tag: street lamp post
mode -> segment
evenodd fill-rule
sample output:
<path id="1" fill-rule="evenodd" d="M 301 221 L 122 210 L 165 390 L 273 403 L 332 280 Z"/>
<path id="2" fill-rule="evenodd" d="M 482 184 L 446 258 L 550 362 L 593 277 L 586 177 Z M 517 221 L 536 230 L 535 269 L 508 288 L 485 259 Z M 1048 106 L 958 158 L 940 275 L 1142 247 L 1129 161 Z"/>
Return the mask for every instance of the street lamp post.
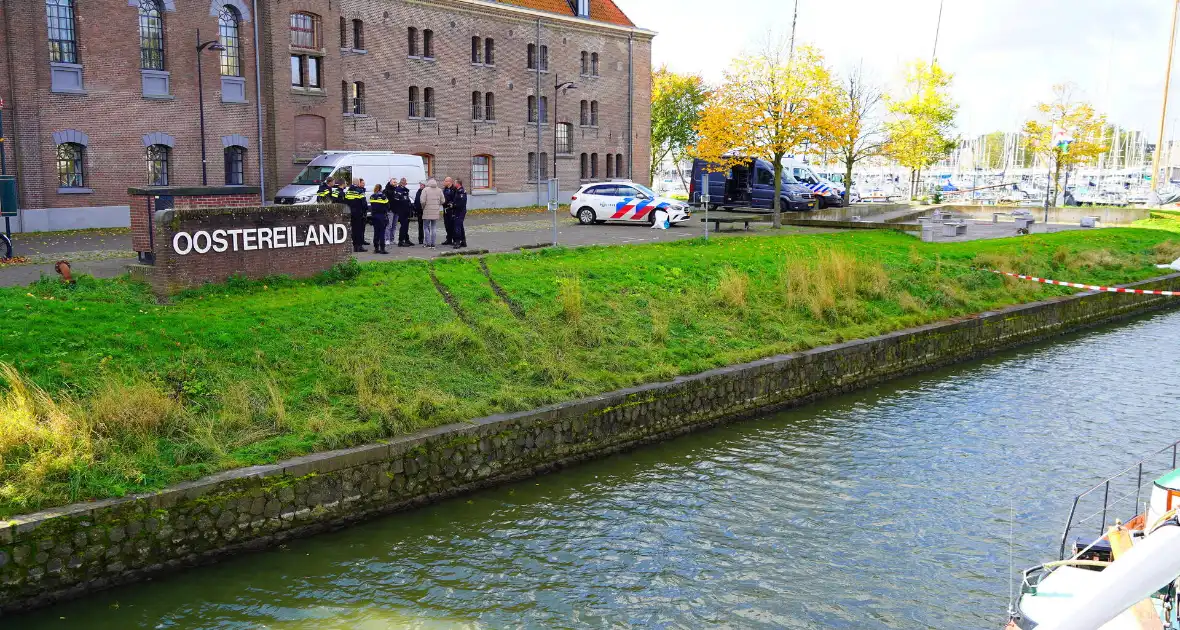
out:
<path id="1" fill-rule="evenodd" d="M 201 53 L 206 50 L 221 52 L 227 49 L 217 40 L 202 42 L 198 28 L 196 34 L 196 40 L 198 83 L 199 111 L 202 171 L 202 185 L 207 187 L 207 164 L 205 130 L 204 102 L 203 95 L 202 62 Z"/>
<path id="2" fill-rule="evenodd" d="M 577 89 L 577 85 L 572 82 L 562 82 L 555 76 L 554 99 L 553 118 L 554 116 L 554 140 L 553 167 L 552 177 L 557 178 L 558 128 L 558 95 L 568 90 Z M 567 143 L 571 140 L 567 137 Z"/>

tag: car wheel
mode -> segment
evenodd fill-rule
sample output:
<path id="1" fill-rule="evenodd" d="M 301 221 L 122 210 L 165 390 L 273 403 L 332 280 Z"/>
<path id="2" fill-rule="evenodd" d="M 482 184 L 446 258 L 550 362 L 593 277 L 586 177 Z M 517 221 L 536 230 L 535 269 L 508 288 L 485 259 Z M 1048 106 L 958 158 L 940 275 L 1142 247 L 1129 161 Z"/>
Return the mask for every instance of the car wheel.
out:
<path id="1" fill-rule="evenodd" d="M 590 225 L 596 222 L 595 212 L 590 207 L 583 207 L 578 213 L 578 219 L 581 225 Z"/>

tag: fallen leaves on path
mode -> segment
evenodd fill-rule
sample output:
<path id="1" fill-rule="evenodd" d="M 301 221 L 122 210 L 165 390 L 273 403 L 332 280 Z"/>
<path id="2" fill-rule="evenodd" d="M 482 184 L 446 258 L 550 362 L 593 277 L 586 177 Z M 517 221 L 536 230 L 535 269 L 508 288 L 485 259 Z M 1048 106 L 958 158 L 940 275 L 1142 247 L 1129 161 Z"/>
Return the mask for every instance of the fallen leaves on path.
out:
<path id="1" fill-rule="evenodd" d="M 29 262 L 29 259 L 25 257 L 13 257 L 11 258 L 0 258 L 0 267 L 10 265 L 14 265 L 25 264 Z"/>

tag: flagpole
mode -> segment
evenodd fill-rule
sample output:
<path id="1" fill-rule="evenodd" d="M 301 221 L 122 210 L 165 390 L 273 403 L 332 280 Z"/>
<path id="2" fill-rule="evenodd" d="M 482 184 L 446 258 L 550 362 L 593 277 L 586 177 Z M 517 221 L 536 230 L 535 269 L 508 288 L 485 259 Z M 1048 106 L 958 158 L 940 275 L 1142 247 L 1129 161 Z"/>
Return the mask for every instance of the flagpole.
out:
<path id="1" fill-rule="evenodd" d="M 1177 17 L 1180 12 L 1180 0 L 1176 0 L 1173 8 L 1166 74 L 1163 92 L 1163 103 L 1161 112 L 1158 139 L 1153 158 L 1153 169 L 1151 183 L 1151 202 L 1159 204 L 1158 189 L 1160 166 L 1160 160 L 1165 131 L 1167 110 L 1176 34 Z"/>

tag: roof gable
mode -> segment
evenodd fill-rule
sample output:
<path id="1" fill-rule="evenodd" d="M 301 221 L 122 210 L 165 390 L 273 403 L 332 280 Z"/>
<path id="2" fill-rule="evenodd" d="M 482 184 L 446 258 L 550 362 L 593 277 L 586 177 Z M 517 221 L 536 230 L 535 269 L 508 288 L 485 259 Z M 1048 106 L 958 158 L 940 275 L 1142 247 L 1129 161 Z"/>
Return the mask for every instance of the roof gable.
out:
<path id="1" fill-rule="evenodd" d="M 603 22 L 626 27 L 634 27 L 635 25 L 612 0 L 590 0 L 590 19 L 594 21 Z M 513 5 L 529 9 L 548 12 L 571 17 L 576 17 L 575 11 L 568 0 L 498 0 L 503 4 Z"/>

